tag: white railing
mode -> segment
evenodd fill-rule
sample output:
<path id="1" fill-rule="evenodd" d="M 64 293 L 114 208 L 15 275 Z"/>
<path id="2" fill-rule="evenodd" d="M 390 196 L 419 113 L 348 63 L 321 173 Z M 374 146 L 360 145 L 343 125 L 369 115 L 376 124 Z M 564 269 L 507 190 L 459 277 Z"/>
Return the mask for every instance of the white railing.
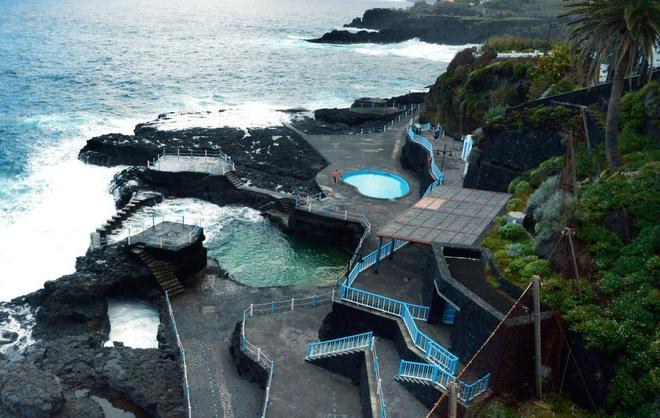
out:
<path id="1" fill-rule="evenodd" d="M 274 361 L 265 354 L 262 349 L 249 341 L 246 335 L 246 328 L 247 318 L 257 315 L 271 314 L 285 312 L 303 308 L 314 308 L 323 304 L 333 303 L 335 292 L 334 289 L 332 292 L 303 298 L 293 298 L 280 301 L 274 301 L 267 303 L 255 304 L 251 304 L 243 312 L 243 320 L 241 324 L 241 334 L 240 349 L 254 360 L 268 372 L 268 377 L 264 401 L 261 418 L 265 418 L 267 412 L 275 367 Z"/>
<path id="2" fill-rule="evenodd" d="M 221 159 L 227 167 L 230 168 L 230 171 L 235 171 L 235 164 L 230 156 L 219 150 L 196 150 L 190 149 L 186 150 L 176 149 L 170 149 L 164 148 L 158 153 L 157 157 L 152 160 L 147 160 L 147 167 L 151 169 L 160 170 L 159 160 L 165 156 L 175 156 L 178 158 L 188 158 L 193 159 L 193 157 L 197 158 L 214 159 Z"/>
<path id="3" fill-rule="evenodd" d="M 184 390 L 184 397 L 187 414 L 188 418 L 192 417 L 191 409 L 190 394 L 190 388 L 188 380 L 187 366 L 186 361 L 185 350 L 181 341 L 176 324 L 176 322 L 171 305 L 169 298 L 168 292 L 164 291 L 165 299 L 173 329 L 174 333 L 176 337 L 177 345 L 179 349 L 182 363 L 183 374 L 184 378 L 183 386 Z"/>

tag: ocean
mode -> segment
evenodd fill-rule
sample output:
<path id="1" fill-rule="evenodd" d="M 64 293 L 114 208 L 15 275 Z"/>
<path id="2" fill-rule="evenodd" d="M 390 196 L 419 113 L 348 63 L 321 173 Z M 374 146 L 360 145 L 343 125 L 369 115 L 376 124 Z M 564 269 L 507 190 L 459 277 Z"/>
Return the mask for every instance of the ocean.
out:
<path id="1" fill-rule="evenodd" d="M 409 2 L 352 0 L 128 0 L 111 2 L 99 0 L 0 0 L 0 300 L 6 300 L 39 289 L 45 282 L 73 272 L 76 257 L 84 254 L 89 244 L 89 234 L 114 212 L 113 199 L 107 188 L 112 177 L 120 168 L 88 167 L 75 158 L 88 138 L 110 132 L 131 133 L 135 124 L 153 119 L 160 113 L 230 110 L 219 123 L 234 126 L 261 125 L 278 122 L 275 110 L 301 106 L 309 109 L 349 105 L 354 98 L 369 96 L 386 97 L 421 90 L 434 82 L 460 47 L 427 44 L 417 41 L 386 45 L 323 45 L 307 43 L 304 39 L 316 37 L 361 15 L 369 7 L 409 7 Z"/>

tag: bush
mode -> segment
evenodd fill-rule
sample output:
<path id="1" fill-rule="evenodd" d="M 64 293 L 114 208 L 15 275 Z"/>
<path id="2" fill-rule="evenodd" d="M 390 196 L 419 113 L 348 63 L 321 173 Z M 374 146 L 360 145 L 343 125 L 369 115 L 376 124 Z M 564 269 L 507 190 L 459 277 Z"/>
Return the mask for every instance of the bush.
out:
<path id="1" fill-rule="evenodd" d="M 528 256 L 534 254 L 530 246 L 520 243 L 510 243 L 506 245 L 506 255 L 511 258 L 518 258 L 524 256 Z"/>
<path id="2" fill-rule="evenodd" d="M 508 202 L 507 207 L 507 211 L 511 212 L 514 211 L 520 211 L 524 210 L 525 206 L 525 201 L 521 199 L 517 198 L 513 198 Z"/>
<path id="3" fill-rule="evenodd" d="M 508 224 L 504 225 L 500 228 L 499 232 L 502 237 L 508 240 L 516 241 L 528 237 L 526 230 L 521 225 L 513 223 Z"/>
<path id="4" fill-rule="evenodd" d="M 558 176 L 553 176 L 548 178 L 532 193 L 527 202 L 526 211 L 527 214 L 533 217 L 535 210 L 549 200 L 552 195 L 556 192 L 558 183 Z"/>

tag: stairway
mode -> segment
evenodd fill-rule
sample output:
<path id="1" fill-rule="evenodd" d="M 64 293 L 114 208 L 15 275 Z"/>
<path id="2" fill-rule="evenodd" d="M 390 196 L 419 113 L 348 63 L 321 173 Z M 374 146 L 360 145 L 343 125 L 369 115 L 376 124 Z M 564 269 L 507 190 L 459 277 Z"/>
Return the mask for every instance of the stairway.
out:
<path id="1" fill-rule="evenodd" d="M 396 377 L 395 375 L 395 380 L 406 383 L 410 383 L 419 384 L 427 386 L 431 386 L 434 384 L 430 381 L 425 379 L 418 379 L 413 377 L 407 376 L 403 376 L 397 375 Z"/>
<path id="2" fill-rule="evenodd" d="M 225 174 L 225 176 L 232 184 L 236 189 L 238 189 L 242 188 L 246 184 L 243 180 L 238 177 L 235 171 L 229 171 L 229 172 Z"/>
<path id="3" fill-rule="evenodd" d="M 291 199 L 287 198 L 278 198 L 277 201 L 278 206 L 284 213 L 288 214 L 292 214 L 294 209 L 293 204 Z"/>
<path id="4" fill-rule="evenodd" d="M 124 221 L 128 218 L 138 209 L 145 204 L 152 205 L 156 202 L 162 201 L 162 196 L 158 196 L 155 192 L 141 192 L 132 197 L 128 203 L 123 208 L 119 210 L 99 228 L 94 231 L 99 236 L 101 248 L 108 244 L 108 237 L 113 231 L 121 226 Z"/>
<path id="5" fill-rule="evenodd" d="M 162 289 L 167 292 L 170 297 L 183 293 L 185 289 L 175 274 L 175 268 L 172 264 L 162 261 L 156 259 L 147 252 L 144 244 L 138 244 L 129 250 L 139 257 L 143 264 L 145 264 L 152 272 Z"/>

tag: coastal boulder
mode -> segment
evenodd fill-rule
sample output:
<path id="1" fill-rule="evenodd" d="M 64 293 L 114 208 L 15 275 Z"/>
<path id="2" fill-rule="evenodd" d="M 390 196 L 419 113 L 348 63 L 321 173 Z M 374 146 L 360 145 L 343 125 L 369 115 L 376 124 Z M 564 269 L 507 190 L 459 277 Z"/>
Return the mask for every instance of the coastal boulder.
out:
<path id="1" fill-rule="evenodd" d="M 30 364 L 13 363 L 5 376 L 6 382 L 0 394 L 0 402 L 10 411 L 20 417 L 30 417 L 51 416 L 56 413 L 62 408 L 64 401 L 63 390 L 59 379 L 54 375 L 46 371 L 41 370 Z"/>

